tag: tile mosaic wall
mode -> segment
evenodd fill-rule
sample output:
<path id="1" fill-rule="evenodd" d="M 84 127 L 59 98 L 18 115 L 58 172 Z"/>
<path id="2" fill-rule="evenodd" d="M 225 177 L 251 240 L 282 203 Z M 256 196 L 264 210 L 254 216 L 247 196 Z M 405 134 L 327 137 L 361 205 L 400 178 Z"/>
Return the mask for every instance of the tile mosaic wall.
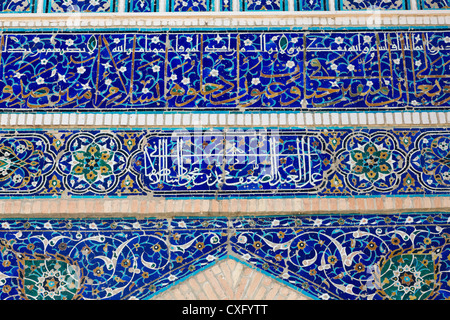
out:
<path id="1" fill-rule="evenodd" d="M 366 1 L 360 0 L 337 0 L 339 10 L 403 10 L 407 9 L 407 2 L 403 0 L 364 0 Z"/>
<path id="2" fill-rule="evenodd" d="M 17 1 L 9 0 L 1 0 L 0 3 L 0 13 L 34 13 L 35 11 L 35 0 L 15 0 Z"/>
<path id="3" fill-rule="evenodd" d="M 214 11 L 214 1 L 212 0 L 167 0 L 166 8 L 171 12 L 189 12 Z"/>
<path id="4" fill-rule="evenodd" d="M 368 215 L 337 215 L 219 218 L 143 219 L 72 219 L 5 219 L 0 221 L 0 296 L 1 300 L 18 299 L 147 299 L 176 283 L 226 257 L 230 257 L 259 270 L 315 299 L 377 300 L 382 299 L 444 299 L 449 297 L 450 234 L 448 213 L 421 213 Z"/>
<path id="5" fill-rule="evenodd" d="M 116 8 L 116 1 L 112 0 L 56 0 L 45 0 L 44 4 L 45 12 L 50 13 L 76 12 L 115 12 Z"/>
<path id="6" fill-rule="evenodd" d="M 127 1 L 126 2 L 126 7 L 125 11 L 128 12 L 158 12 L 159 10 L 159 1 L 153 0 L 129 0 Z"/>
<path id="7" fill-rule="evenodd" d="M 450 2 L 447 0 L 419 0 L 418 4 L 419 9 L 450 9 Z"/>
<path id="8" fill-rule="evenodd" d="M 241 11 L 267 11 L 265 10 L 272 11 L 286 11 L 287 7 L 287 5 L 286 1 L 282 0 L 242 0 L 241 5 Z"/>
<path id="9" fill-rule="evenodd" d="M 352 129 L 251 129 L 221 130 L 213 128 L 190 130 L 181 128 L 174 130 L 45 130 L 41 131 L 21 130 L 0 132 L 0 197 L 20 196 L 25 198 L 56 195 L 117 196 L 148 195 L 171 197 L 204 197 L 311 196 L 442 195 L 450 193 L 450 167 L 447 161 L 450 143 L 449 129 L 368 129 L 364 128 Z"/>
<path id="10" fill-rule="evenodd" d="M 447 109 L 450 101 L 449 69 L 450 33 L 446 31 L 380 32 L 321 32 L 189 33 L 33 33 L 3 34 L 0 40 L 2 66 L 0 72 L 4 80 L 0 84 L 0 109 L 5 110 L 29 111 L 64 110 L 125 110 L 129 111 L 142 110 L 257 110 L 261 111 L 284 110 L 370 110 Z"/>

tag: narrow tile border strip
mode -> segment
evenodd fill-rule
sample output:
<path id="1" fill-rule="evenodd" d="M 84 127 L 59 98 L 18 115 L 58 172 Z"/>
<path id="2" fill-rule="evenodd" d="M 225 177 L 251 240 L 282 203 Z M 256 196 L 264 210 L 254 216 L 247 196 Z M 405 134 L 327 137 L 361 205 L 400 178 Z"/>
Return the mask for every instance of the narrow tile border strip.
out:
<path id="1" fill-rule="evenodd" d="M 199 126 L 238 127 L 285 127 L 358 126 L 384 127 L 389 126 L 432 126 L 447 127 L 450 123 L 450 111 L 417 112 L 407 111 L 396 111 L 392 112 L 281 112 L 263 113 L 259 112 L 249 113 L 195 113 L 181 112 L 147 113 L 141 112 L 135 113 L 0 113 L 0 128 L 37 127 L 49 128 L 112 127 L 116 128 L 125 127 L 194 127 Z"/>
<path id="2" fill-rule="evenodd" d="M 81 29 L 102 28 L 197 28 L 225 28 L 293 27 L 307 28 L 312 27 L 362 27 L 366 28 L 389 27 L 403 27 L 416 26 L 420 27 L 437 26 L 448 27 L 450 23 L 450 15 L 447 10 L 360 10 L 356 16 L 353 11 L 317 11 L 303 12 L 299 11 L 273 12 L 198 12 L 194 14 L 187 14 L 183 12 L 168 12 L 146 14 L 140 13 L 86 13 L 75 15 L 69 13 L 47 14 L 38 13 L 30 14 L 3 14 L 0 23 L 0 28 L 6 29 L 40 29 L 44 28 L 61 29 L 72 28 Z"/>
<path id="3" fill-rule="evenodd" d="M 36 199 L 32 200 L 26 199 L 9 199 L 0 201 L 0 217 L 7 218 L 19 217 L 23 218 L 30 217 L 37 218 L 41 217 L 66 218 L 111 217 L 161 217 L 188 216 L 220 216 L 310 214 L 381 213 L 424 211 L 450 211 L 450 197 L 391 197 L 381 196 L 373 198 L 317 198 L 235 199 L 237 198 L 223 200 L 187 199 L 180 200 L 159 198 L 144 198 L 106 199 Z"/>

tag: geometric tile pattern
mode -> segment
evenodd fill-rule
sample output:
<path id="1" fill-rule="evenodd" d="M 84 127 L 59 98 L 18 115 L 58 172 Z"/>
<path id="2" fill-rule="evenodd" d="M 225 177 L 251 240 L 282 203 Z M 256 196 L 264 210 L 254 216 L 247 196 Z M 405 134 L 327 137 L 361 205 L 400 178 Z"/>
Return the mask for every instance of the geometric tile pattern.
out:
<path id="1" fill-rule="evenodd" d="M 214 0 L 167 0 L 167 4 L 166 7 L 168 11 L 173 12 L 193 12 L 210 11 L 214 11 Z"/>
<path id="2" fill-rule="evenodd" d="M 133 111 L 190 110 L 230 111 L 248 110 L 267 111 L 290 110 L 371 110 L 416 110 L 448 108 L 450 99 L 449 72 L 450 33 L 445 31 L 414 31 L 280 32 L 262 32 L 242 33 L 224 32 L 174 33 L 25 33 L 5 34 L 0 37 L 1 59 L 0 109 L 14 111 L 59 111 L 68 110 L 91 111 Z"/>
<path id="3" fill-rule="evenodd" d="M 450 2 L 447 0 L 418 0 L 418 5 L 419 9 L 449 9 L 450 7 Z"/>
<path id="4" fill-rule="evenodd" d="M 450 166 L 447 160 L 450 147 L 450 135 L 448 129 L 416 128 L 380 129 L 270 129 L 258 130 L 250 128 L 240 129 L 179 129 L 69 130 L 5 130 L 0 132 L 0 196 L 28 198 L 42 196 L 120 196 L 147 195 L 171 197 L 192 197 L 331 196 L 422 195 L 444 195 L 450 193 Z"/>
<path id="5" fill-rule="evenodd" d="M 45 0 L 44 9 L 46 13 L 51 13 L 74 12 L 87 12 L 85 13 L 94 12 L 114 12 L 116 9 L 116 0 L 91 0 L 87 1 L 83 0 Z"/>
<path id="6" fill-rule="evenodd" d="M 0 3 L 0 13 L 34 13 L 35 11 L 35 0 L 1 0 Z"/>
<path id="7" fill-rule="evenodd" d="M 126 1 L 126 7 L 125 12 L 158 12 L 159 10 L 159 1 L 153 0 L 130 0 Z"/>
<path id="8" fill-rule="evenodd" d="M 404 0 L 345 0 L 338 0 L 338 8 L 341 10 L 402 10 L 406 9 L 406 4 Z"/>
<path id="9" fill-rule="evenodd" d="M 450 236 L 449 213 L 423 213 L 363 215 L 341 214 L 223 218 L 125 219 L 4 219 L 0 221 L 0 299 L 54 300 L 59 299 L 148 299 L 224 259 L 231 257 L 314 299 L 378 300 L 383 299 L 449 299 Z"/>

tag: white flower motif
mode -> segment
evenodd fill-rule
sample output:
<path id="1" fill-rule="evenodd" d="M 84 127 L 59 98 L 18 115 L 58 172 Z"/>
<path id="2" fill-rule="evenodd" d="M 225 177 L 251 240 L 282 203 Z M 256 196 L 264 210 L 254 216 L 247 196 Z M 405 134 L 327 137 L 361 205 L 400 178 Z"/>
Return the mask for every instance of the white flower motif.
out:
<path id="1" fill-rule="evenodd" d="M 142 93 L 147 94 L 149 91 L 149 89 L 147 88 L 143 88 L 142 91 Z"/>
<path id="2" fill-rule="evenodd" d="M 38 77 L 40 78 L 37 78 L 36 83 L 39 84 L 43 84 L 45 82 L 43 78 L 42 77 Z"/>
<path id="3" fill-rule="evenodd" d="M 58 73 L 58 81 L 61 81 L 66 82 L 65 75 Z"/>
<path id="4" fill-rule="evenodd" d="M 410 216 L 408 216 L 405 221 L 405 223 L 410 223 L 414 222 L 414 219 Z"/>
<path id="5" fill-rule="evenodd" d="M 16 152 L 18 152 L 20 154 L 26 151 L 26 147 L 24 145 L 20 145 L 16 147 Z"/>
<path id="6" fill-rule="evenodd" d="M 15 72 L 14 78 L 15 77 L 20 79 L 24 74 L 23 74 L 19 72 Z"/>
<path id="7" fill-rule="evenodd" d="M 364 43 L 370 43 L 372 38 L 372 36 L 369 36 L 367 35 L 363 37 Z"/>
<path id="8" fill-rule="evenodd" d="M 337 65 L 333 63 L 334 64 L 331 64 L 330 68 L 333 70 L 337 70 L 338 66 Z"/>
<path id="9" fill-rule="evenodd" d="M 329 300 L 330 298 L 329 294 L 326 293 L 319 296 L 319 298 L 323 300 Z"/>
<path id="10" fill-rule="evenodd" d="M 74 42 L 72 39 L 69 39 L 65 41 L 65 44 L 68 46 L 72 46 Z"/>
<path id="11" fill-rule="evenodd" d="M 184 221 L 180 221 L 179 223 L 178 221 L 178 227 L 182 228 L 186 228 L 187 227 L 185 222 Z"/>
<path id="12" fill-rule="evenodd" d="M 77 72 L 80 74 L 82 74 L 87 70 L 82 66 L 77 68 Z"/>
<path id="13" fill-rule="evenodd" d="M 373 85 L 373 82 L 369 80 L 370 81 L 367 81 L 366 85 L 370 87 L 374 86 Z"/>
<path id="14" fill-rule="evenodd" d="M 155 72 L 159 72 L 160 70 L 160 66 L 159 65 L 156 65 L 152 66 L 152 71 Z"/>
<path id="15" fill-rule="evenodd" d="M 315 221 L 314 219 L 314 222 L 313 226 L 320 226 L 322 224 L 322 220 L 320 219 L 316 219 Z"/>
<path id="16" fill-rule="evenodd" d="M 274 226 L 278 226 L 280 223 L 281 222 L 277 219 L 274 219 L 272 222 L 271 226 L 274 227 Z"/>
<path id="17" fill-rule="evenodd" d="M 400 63 L 400 59 L 398 58 L 393 60 L 394 64 L 399 65 Z"/>
<path id="18" fill-rule="evenodd" d="M 243 255 L 242 258 L 247 261 L 248 260 L 252 257 L 247 253 Z"/>
<path id="19" fill-rule="evenodd" d="M 244 244 L 247 243 L 247 237 L 243 235 L 240 235 L 238 238 L 238 243 Z"/>
<path id="20" fill-rule="evenodd" d="M 193 38 L 191 37 L 187 37 L 186 40 L 188 42 L 192 42 Z"/>
<path id="21" fill-rule="evenodd" d="M 291 40 L 291 42 L 295 44 L 296 43 L 298 42 L 298 37 L 293 37 Z"/>
<path id="22" fill-rule="evenodd" d="M 289 274 L 286 272 L 284 273 L 280 276 L 284 279 L 288 279 L 289 278 Z"/>
<path id="23" fill-rule="evenodd" d="M 355 69 L 354 65 L 350 64 L 347 66 L 347 69 L 350 71 L 354 71 Z"/>
<path id="24" fill-rule="evenodd" d="M 342 44 L 344 41 L 345 40 L 341 37 L 336 37 L 335 42 L 337 44 Z"/>
<path id="25" fill-rule="evenodd" d="M 293 61 L 289 61 L 286 63 L 286 67 L 291 68 L 295 66 L 295 63 Z"/>
<path id="26" fill-rule="evenodd" d="M 7 229 L 11 228 L 10 227 L 9 223 L 7 222 L 3 222 L 2 224 L 2 228 Z"/>
<path id="27" fill-rule="evenodd" d="M 420 103 L 416 100 L 414 100 L 410 102 L 412 103 L 410 104 L 415 105 L 420 105 Z"/>
<path id="28" fill-rule="evenodd" d="M 249 39 L 245 39 L 247 40 L 244 40 L 244 45 L 247 46 L 251 46 L 253 42 L 253 41 Z"/>
<path id="29" fill-rule="evenodd" d="M 214 77 L 217 77 L 219 74 L 218 70 L 214 69 L 213 68 L 210 72 L 210 75 Z"/>
<path id="30" fill-rule="evenodd" d="M 89 85 L 89 83 L 85 83 L 87 84 L 82 84 L 82 86 L 83 90 L 87 90 L 92 89 Z"/>
<path id="31" fill-rule="evenodd" d="M 181 82 L 186 85 L 190 83 L 190 79 L 185 77 L 184 77 Z"/>
<path id="32" fill-rule="evenodd" d="M 360 221 L 360 225 L 364 225 L 368 223 L 368 219 L 366 218 L 362 218 Z"/>
<path id="33" fill-rule="evenodd" d="M 173 81 L 177 80 L 177 75 L 176 74 L 172 74 L 170 77 L 171 80 Z"/>
<path id="34" fill-rule="evenodd" d="M 446 43 L 450 43 L 450 37 L 449 36 L 445 36 L 447 37 L 444 37 L 444 42 Z"/>
<path id="35" fill-rule="evenodd" d="M 106 79 L 105 82 L 106 85 L 108 86 L 112 84 L 112 80 L 110 79 Z"/>
<path id="36" fill-rule="evenodd" d="M 418 68 L 419 67 L 422 65 L 422 62 L 419 60 L 416 60 L 415 64 Z"/>
<path id="37" fill-rule="evenodd" d="M 157 44 L 159 41 L 159 37 L 158 36 L 154 36 L 153 38 L 152 36 L 151 42 L 155 44 Z"/>
<path id="38" fill-rule="evenodd" d="M 97 225 L 95 225 L 97 224 L 93 222 L 89 224 L 89 228 L 92 229 L 98 229 Z"/>
<path id="39" fill-rule="evenodd" d="M 216 257 L 212 255 L 208 255 L 206 258 L 207 261 L 209 262 L 213 261 L 217 259 Z"/>
<path id="40" fill-rule="evenodd" d="M 193 6 L 198 6 L 200 4 L 197 2 L 193 2 Z"/>
<path id="41" fill-rule="evenodd" d="M 438 145 L 439 148 L 444 151 L 448 150 L 449 144 L 445 142 L 440 142 Z"/>
<path id="42" fill-rule="evenodd" d="M 113 41 L 116 45 L 117 44 L 120 42 L 120 39 L 118 38 L 114 38 Z"/>
<path id="43" fill-rule="evenodd" d="M 12 179 L 14 183 L 20 183 L 23 179 L 24 178 L 20 175 L 19 174 L 15 174 Z"/>
<path id="44" fill-rule="evenodd" d="M 120 73 L 121 72 L 124 72 L 128 69 L 124 66 L 123 66 L 119 68 Z"/>
<path id="45" fill-rule="evenodd" d="M 46 65 L 48 62 L 48 60 L 46 59 L 42 59 L 41 62 L 42 65 Z"/>
<path id="46" fill-rule="evenodd" d="M 174 281 L 178 279 L 176 276 L 171 274 L 170 276 L 169 274 L 168 280 L 170 281 Z"/>
<path id="47" fill-rule="evenodd" d="M 95 6 L 99 5 L 99 1 L 97 0 L 90 0 L 89 3 L 94 6 Z"/>
<path id="48" fill-rule="evenodd" d="M 450 171 L 449 171 L 442 173 L 442 178 L 445 180 L 450 180 Z"/>
<path id="49" fill-rule="evenodd" d="M 260 83 L 260 79 L 258 78 L 253 78 L 251 82 L 253 85 L 258 85 Z"/>
<path id="50" fill-rule="evenodd" d="M 142 226 L 138 223 L 140 222 L 134 222 L 132 225 L 134 229 L 140 229 L 141 227 Z"/>
<path id="51" fill-rule="evenodd" d="M 35 43 L 36 43 L 40 42 L 40 38 L 36 36 L 37 37 L 34 37 L 32 41 Z"/>

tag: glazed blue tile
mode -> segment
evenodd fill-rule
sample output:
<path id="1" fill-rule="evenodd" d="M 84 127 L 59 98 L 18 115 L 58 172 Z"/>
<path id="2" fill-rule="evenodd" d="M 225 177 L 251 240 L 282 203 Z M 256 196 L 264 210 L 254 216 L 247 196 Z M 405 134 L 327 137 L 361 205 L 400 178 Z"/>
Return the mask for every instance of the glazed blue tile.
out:
<path id="1" fill-rule="evenodd" d="M 403 10 L 407 9 L 405 0 L 337 0 L 339 10 Z"/>
<path id="2" fill-rule="evenodd" d="M 35 11 L 35 0 L 21 0 L 17 1 L 9 0 L 1 0 L 0 3 L 0 13 L 34 13 Z"/>
<path id="3" fill-rule="evenodd" d="M 65 299 L 147 299 L 228 257 L 250 266 L 314 299 L 374 300 L 385 299 L 434 299 L 439 300 L 448 298 L 450 240 L 448 223 L 450 214 L 438 212 L 393 214 L 341 214 L 223 218 L 212 218 L 140 219 L 6 219 L 0 220 L 0 270 L 2 277 L 0 284 L 0 296 L 1 300 L 38 299 L 52 300 Z"/>
<path id="4" fill-rule="evenodd" d="M 297 11 L 326 11 L 327 5 L 326 1 L 320 0 L 294 0 L 294 10 Z"/>
<path id="5" fill-rule="evenodd" d="M 420 9 L 448 9 L 450 8 L 450 4 L 448 0 L 419 0 L 418 3 L 419 10 Z"/>
<path id="6" fill-rule="evenodd" d="M 4 34 L 0 39 L 2 65 L 0 72 L 4 80 L 0 85 L 0 110 L 34 112 L 71 110 L 88 111 L 162 111 L 240 110 L 255 111 L 292 110 L 356 110 L 427 110 L 448 109 L 448 90 L 439 90 L 445 86 L 450 35 L 445 31 L 426 31 L 396 32 L 388 31 L 342 32 L 272 32 L 247 33 L 225 32 L 199 33 L 57 33 Z"/>
<path id="7" fill-rule="evenodd" d="M 223 130 L 215 128 L 196 129 L 176 128 L 172 129 L 78 130 L 21 130 L 0 132 L 0 196 L 26 198 L 61 195 L 94 197 L 103 196 L 126 197 L 151 194 L 157 197 L 177 197 L 182 198 L 205 197 L 249 197 L 358 196 L 447 195 L 450 191 L 450 170 L 445 161 L 450 143 L 448 129 L 420 128 L 368 129 L 262 129 L 244 128 Z"/>
<path id="8" fill-rule="evenodd" d="M 159 1 L 153 0 L 130 0 L 126 2 L 126 12 L 158 12 L 159 10 Z"/>
<path id="9" fill-rule="evenodd" d="M 441 227 L 447 223 L 448 214 L 405 214 L 406 220 L 400 223 L 395 215 L 333 215 L 322 220 L 322 216 L 312 216 L 305 218 L 291 218 L 297 220 L 313 220 L 315 225 L 303 224 L 295 228 L 283 226 L 284 217 L 273 217 L 271 226 L 264 227 L 257 224 L 249 228 L 245 225 L 236 226 L 236 233 L 230 240 L 234 243 L 233 252 L 248 264 L 256 267 L 310 296 L 322 299 L 368 299 L 372 300 L 383 299 L 442 299 L 447 296 L 445 289 L 429 284 L 435 281 L 447 281 L 446 273 L 441 271 L 448 268 L 447 259 L 439 260 L 438 256 L 447 254 L 449 239 L 447 230 Z M 339 221 L 340 226 L 334 226 L 328 222 L 330 218 Z M 348 219 L 359 222 L 355 226 L 347 223 Z M 259 217 L 238 219 L 248 219 L 252 221 L 260 221 Z M 432 236 L 430 230 L 437 230 L 436 237 Z M 383 221 L 383 224 L 373 224 L 373 220 Z M 269 222 L 270 218 L 265 217 L 264 222 Z M 443 221 L 441 226 L 437 221 Z"/>
<path id="10" fill-rule="evenodd" d="M 45 12 L 49 13 L 74 12 L 115 12 L 117 7 L 116 0 L 91 0 L 87 1 L 81 0 L 44 0 L 44 8 Z"/>
<path id="11" fill-rule="evenodd" d="M 242 0 L 241 3 L 241 11 L 286 11 L 287 9 L 287 4 L 285 0 Z"/>
<path id="12" fill-rule="evenodd" d="M 210 0 L 167 0 L 166 8 L 170 12 L 195 12 L 210 11 L 214 11 L 214 1 Z"/>

